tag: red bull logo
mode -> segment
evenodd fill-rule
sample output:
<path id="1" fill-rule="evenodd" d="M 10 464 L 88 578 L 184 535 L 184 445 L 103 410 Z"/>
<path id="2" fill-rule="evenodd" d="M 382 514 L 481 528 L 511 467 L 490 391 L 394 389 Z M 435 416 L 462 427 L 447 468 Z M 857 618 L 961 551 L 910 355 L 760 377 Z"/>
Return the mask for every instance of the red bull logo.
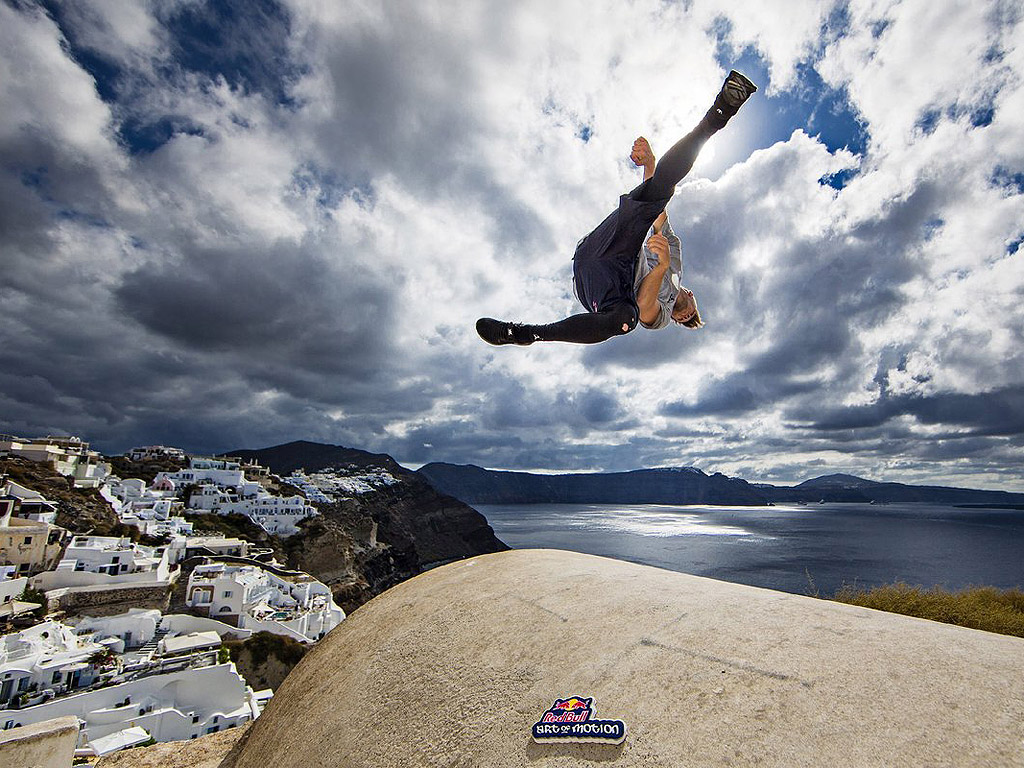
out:
<path id="1" fill-rule="evenodd" d="M 590 718 L 592 698 L 583 699 L 574 696 L 564 700 L 557 700 L 543 716 L 541 722 L 584 722 Z"/>
<path id="2" fill-rule="evenodd" d="M 620 743 L 624 740 L 626 732 L 625 724 L 619 720 L 602 720 L 592 719 L 594 697 L 572 696 L 565 699 L 556 699 L 554 703 L 533 726 L 532 734 L 535 741 L 543 743 L 578 741 L 609 743 Z"/>

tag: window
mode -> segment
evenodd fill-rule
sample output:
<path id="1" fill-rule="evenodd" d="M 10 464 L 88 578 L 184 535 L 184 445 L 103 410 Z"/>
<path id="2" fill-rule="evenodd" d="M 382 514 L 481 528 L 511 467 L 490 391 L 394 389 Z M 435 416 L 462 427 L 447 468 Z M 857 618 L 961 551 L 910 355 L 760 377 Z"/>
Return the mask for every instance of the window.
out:
<path id="1" fill-rule="evenodd" d="M 52 674 L 51 684 L 56 684 L 60 682 L 62 678 L 62 671 L 57 671 Z"/>
<path id="2" fill-rule="evenodd" d="M 232 593 L 233 594 L 231 590 L 228 590 L 224 592 L 223 596 L 224 598 L 228 598 L 232 597 Z"/>
<path id="3" fill-rule="evenodd" d="M 26 545 L 31 544 L 33 536 L 26 536 L 24 542 Z"/>
<path id="4" fill-rule="evenodd" d="M 200 719 L 198 715 L 193 715 L 192 718 L 192 723 L 194 724 L 198 723 Z"/>

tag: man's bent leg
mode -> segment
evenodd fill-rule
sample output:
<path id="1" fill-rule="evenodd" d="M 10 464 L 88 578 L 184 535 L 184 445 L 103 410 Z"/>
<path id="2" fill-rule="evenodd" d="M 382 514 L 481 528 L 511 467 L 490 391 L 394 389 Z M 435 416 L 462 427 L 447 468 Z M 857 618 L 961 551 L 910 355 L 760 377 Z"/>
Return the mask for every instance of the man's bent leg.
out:
<path id="1" fill-rule="evenodd" d="M 557 341 L 587 344 L 600 343 L 618 335 L 623 335 L 635 329 L 638 320 L 636 312 L 631 305 L 624 304 L 606 312 L 577 314 L 555 323 L 537 326 L 528 326 L 538 341 Z"/>
<path id="2" fill-rule="evenodd" d="M 482 317 L 475 326 L 482 339 L 493 345 L 513 344 L 523 346 L 529 345 L 537 341 L 556 341 L 587 344 L 600 343 L 618 335 L 623 335 L 635 329 L 638 319 L 635 308 L 625 304 L 605 312 L 577 314 L 558 322 L 545 325 L 531 325 L 514 323 Z"/>
<path id="3" fill-rule="evenodd" d="M 702 146 L 719 128 L 715 127 L 705 118 L 700 124 L 670 148 L 657 163 L 654 175 L 640 187 L 636 198 L 643 202 L 652 202 L 672 197 L 675 187 L 690 171 Z"/>
<path id="4" fill-rule="evenodd" d="M 712 107 L 697 126 L 668 150 L 657 163 L 654 175 L 639 188 L 636 198 L 647 203 L 671 197 L 675 187 L 690 171 L 702 146 L 715 133 L 722 128 L 751 94 L 757 90 L 755 85 L 740 73 L 732 71 L 726 80 Z"/>

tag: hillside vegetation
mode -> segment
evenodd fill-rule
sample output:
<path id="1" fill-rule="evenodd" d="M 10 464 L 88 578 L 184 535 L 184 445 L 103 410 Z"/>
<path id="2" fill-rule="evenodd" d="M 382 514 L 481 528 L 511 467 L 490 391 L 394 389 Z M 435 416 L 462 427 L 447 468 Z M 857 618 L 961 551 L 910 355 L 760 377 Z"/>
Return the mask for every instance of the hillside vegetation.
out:
<path id="1" fill-rule="evenodd" d="M 991 587 L 973 587 L 954 592 L 935 587 L 928 589 L 903 583 L 897 583 L 866 590 L 860 590 L 848 587 L 841 590 L 834 597 L 835 601 L 996 633 L 1024 637 L 1024 589 L 1001 590 Z"/>

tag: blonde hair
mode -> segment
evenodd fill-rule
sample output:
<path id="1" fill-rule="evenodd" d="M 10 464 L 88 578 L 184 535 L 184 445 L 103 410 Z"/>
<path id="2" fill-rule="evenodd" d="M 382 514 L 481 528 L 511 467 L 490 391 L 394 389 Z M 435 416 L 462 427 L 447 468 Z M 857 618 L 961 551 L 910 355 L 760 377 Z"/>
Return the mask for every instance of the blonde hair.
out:
<path id="1" fill-rule="evenodd" d="M 685 327 L 692 329 L 698 329 L 704 326 L 704 323 L 700 315 L 699 311 L 695 308 L 693 316 L 681 324 Z"/>
<path id="2" fill-rule="evenodd" d="M 692 329 L 698 329 L 704 326 L 704 324 L 694 299 L 694 311 L 692 316 L 680 325 Z M 684 295 L 687 289 L 681 287 L 676 297 L 674 309 L 679 303 L 680 297 Z"/>

